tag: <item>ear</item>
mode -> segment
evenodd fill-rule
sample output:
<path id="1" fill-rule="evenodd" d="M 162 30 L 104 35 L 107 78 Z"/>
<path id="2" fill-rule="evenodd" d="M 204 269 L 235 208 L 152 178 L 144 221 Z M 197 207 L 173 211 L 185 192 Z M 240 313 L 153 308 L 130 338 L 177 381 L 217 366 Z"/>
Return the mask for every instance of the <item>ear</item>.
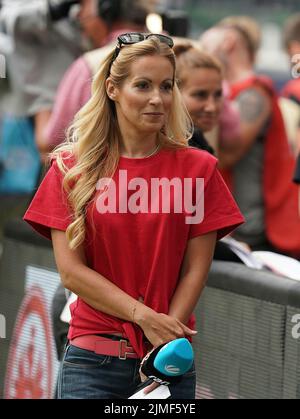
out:
<path id="1" fill-rule="evenodd" d="M 118 90 L 116 86 L 113 83 L 110 77 L 106 80 L 106 91 L 108 96 L 112 101 L 116 101 L 117 99 Z"/>
<path id="2" fill-rule="evenodd" d="M 237 38 L 236 34 L 232 31 L 228 31 L 228 33 L 226 33 L 223 44 L 223 49 L 225 52 L 226 53 L 231 53 L 235 48 L 237 44 Z"/>

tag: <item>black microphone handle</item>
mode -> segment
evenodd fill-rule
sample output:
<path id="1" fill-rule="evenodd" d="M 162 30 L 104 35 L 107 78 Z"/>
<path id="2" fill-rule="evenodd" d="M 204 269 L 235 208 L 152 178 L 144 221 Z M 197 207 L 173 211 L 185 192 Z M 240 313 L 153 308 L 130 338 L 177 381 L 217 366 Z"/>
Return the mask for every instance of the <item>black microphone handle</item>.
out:
<path id="1" fill-rule="evenodd" d="M 147 380 L 143 382 L 138 385 L 136 393 L 137 392 L 141 390 L 141 389 L 145 388 L 150 385 L 154 382 L 152 379 L 147 379 Z"/>

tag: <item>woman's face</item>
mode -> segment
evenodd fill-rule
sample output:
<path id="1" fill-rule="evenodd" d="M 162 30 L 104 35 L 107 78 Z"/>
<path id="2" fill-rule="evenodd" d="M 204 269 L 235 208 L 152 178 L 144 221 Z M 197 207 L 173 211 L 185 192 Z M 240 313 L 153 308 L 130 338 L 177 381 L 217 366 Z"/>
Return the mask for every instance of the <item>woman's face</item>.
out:
<path id="1" fill-rule="evenodd" d="M 185 82 L 181 89 L 185 104 L 196 127 L 200 129 L 203 132 L 210 132 L 218 123 L 223 103 L 222 78 L 219 72 L 214 69 L 202 69 L 196 68 L 194 69 L 189 69 L 185 78 Z"/>
<path id="2" fill-rule="evenodd" d="M 156 134 L 165 126 L 168 120 L 172 105 L 173 95 L 173 84 L 174 70 L 172 65 L 167 58 L 156 55 L 137 58 L 131 66 L 129 77 L 124 81 L 120 87 L 114 87 L 110 82 L 108 85 L 108 95 L 115 101 L 118 120 L 123 136 L 129 133 L 133 130 L 145 134 Z"/>

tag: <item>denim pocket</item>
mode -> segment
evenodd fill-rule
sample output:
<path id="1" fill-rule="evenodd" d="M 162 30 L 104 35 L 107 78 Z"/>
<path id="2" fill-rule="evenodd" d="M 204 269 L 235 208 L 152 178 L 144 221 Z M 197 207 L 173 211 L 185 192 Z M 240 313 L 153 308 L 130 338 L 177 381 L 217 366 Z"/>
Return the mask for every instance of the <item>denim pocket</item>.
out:
<path id="1" fill-rule="evenodd" d="M 103 355 L 94 353 L 95 352 L 85 350 L 74 346 L 70 345 L 66 350 L 65 356 L 63 361 L 63 365 L 67 366 L 71 366 L 77 368 L 97 368 L 105 365 L 110 363 L 112 357 L 107 355 Z"/>

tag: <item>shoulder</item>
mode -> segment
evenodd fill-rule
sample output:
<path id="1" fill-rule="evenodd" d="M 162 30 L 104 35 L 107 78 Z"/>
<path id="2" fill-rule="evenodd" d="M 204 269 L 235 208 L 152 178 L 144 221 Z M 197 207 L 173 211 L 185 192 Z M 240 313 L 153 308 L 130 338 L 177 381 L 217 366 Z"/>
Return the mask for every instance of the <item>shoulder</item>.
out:
<path id="1" fill-rule="evenodd" d="M 204 135 L 199 129 L 195 128 L 192 138 L 189 141 L 189 146 L 198 149 L 209 152 L 210 154 L 215 155 L 215 151 L 214 150 L 210 145 L 204 136 Z"/>
<path id="2" fill-rule="evenodd" d="M 217 159 L 210 153 L 208 151 L 197 148 L 198 147 L 189 146 L 189 147 L 177 149 L 175 152 L 178 158 L 179 158 L 183 159 L 187 161 L 204 162 L 215 164 L 217 163 Z"/>
<path id="3" fill-rule="evenodd" d="M 63 151 L 59 153 L 50 157 L 50 168 L 51 168 L 56 171 L 61 172 L 66 172 L 68 171 L 76 165 L 76 159 L 74 153 L 70 151 Z"/>
<path id="4" fill-rule="evenodd" d="M 99 59 L 99 58 L 107 56 L 112 51 L 115 46 L 114 42 L 109 44 L 103 47 L 87 52 L 83 55 L 83 58 L 88 61 L 88 60 L 93 59 Z"/>
<path id="5" fill-rule="evenodd" d="M 92 74 L 96 74 L 99 69 L 101 65 L 101 64 L 105 59 L 112 51 L 114 47 L 114 43 L 113 45 L 112 43 L 108 45 L 98 49 L 85 53 L 83 57 L 86 64 L 92 73 Z"/>
<path id="6" fill-rule="evenodd" d="M 293 99 L 300 104 L 300 80 L 298 79 L 294 79 L 296 80 L 290 80 L 284 87 L 282 91 L 282 96 L 287 97 L 291 99 Z"/>
<path id="7" fill-rule="evenodd" d="M 89 80 L 91 77 L 91 71 L 89 67 L 88 62 L 86 61 L 84 56 L 81 56 L 73 62 L 66 72 L 62 81 L 62 85 L 68 84 L 69 83 L 73 83 L 73 81 L 83 80 L 84 81 Z"/>
<path id="8" fill-rule="evenodd" d="M 185 171 L 187 173 L 205 177 L 210 174 L 216 169 L 218 161 L 215 157 L 208 152 L 197 148 L 192 147 L 188 147 L 175 150 L 174 152 L 177 162 Z"/>
<path id="9" fill-rule="evenodd" d="M 258 76 L 256 75 L 240 82 L 233 84 L 231 88 L 232 90 L 233 96 L 238 102 L 242 101 L 241 102 L 255 106 L 264 102 L 265 106 L 269 102 L 271 102 L 272 97 L 276 96 L 276 94 L 273 81 L 266 76 Z"/>
<path id="10" fill-rule="evenodd" d="M 271 91 L 269 91 L 261 84 L 257 83 L 256 85 L 250 86 L 248 87 L 237 95 L 236 100 L 239 110 L 242 123 L 243 122 L 249 123 L 253 123 L 257 121 L 260 123 L 262 119 L 264 120 L 268 118 L 272 110 L 272 100 Z"/>

